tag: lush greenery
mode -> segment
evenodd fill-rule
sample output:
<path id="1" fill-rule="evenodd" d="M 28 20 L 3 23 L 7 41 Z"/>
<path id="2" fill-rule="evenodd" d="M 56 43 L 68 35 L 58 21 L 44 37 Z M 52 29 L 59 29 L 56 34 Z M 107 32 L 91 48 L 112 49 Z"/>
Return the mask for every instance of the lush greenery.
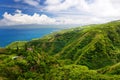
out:
<path id="1" fill-rule="evenodd" d="M 0 80 L 119 80 L 120 78 L 120 22 L 118 21 L 113 21 L 115 22 L 111 22 L 104 24 L 94 25 L 90 25 L 81 27 L 64 30 L 45 36 L 42 38 L 33 40 L 29 42 L 15 42 L 9 45 L 5 48 L 1 48 L 0 51 Z"/>

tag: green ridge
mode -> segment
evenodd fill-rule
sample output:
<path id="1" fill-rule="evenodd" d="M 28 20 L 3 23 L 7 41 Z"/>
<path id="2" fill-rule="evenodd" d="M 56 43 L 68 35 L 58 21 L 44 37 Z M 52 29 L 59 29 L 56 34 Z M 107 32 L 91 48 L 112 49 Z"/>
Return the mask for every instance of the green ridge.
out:
<path id="1" fill-rule="evenodd" d="M 3 80 L 119 80 L 120 78 L 120 26 L 120 22 L 118 21 L 114 21 L 105 24 L 91 25 L 74 28 L 53 33 L 49 35 L 44 36 L 43 38 L 37 39 L 33 39 L 32 41 L 26 42 L 14 42 L 6 47 L 7 48 L 1 48 L 0 51 L 0 79 Z"/>

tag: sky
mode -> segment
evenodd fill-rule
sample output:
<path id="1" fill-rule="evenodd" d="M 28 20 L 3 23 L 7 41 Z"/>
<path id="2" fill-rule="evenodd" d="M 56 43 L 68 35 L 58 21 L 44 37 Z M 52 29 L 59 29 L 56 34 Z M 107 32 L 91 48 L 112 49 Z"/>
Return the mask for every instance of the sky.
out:
<path id="1" fill-rule="evenodd" d="M 65 24 L 90 24 L 103 23 L 115 20 L 119 20 L 120 18 L 120 0 L 0 0 L 0 26 L 5 26 L 22 25 L 31 25 L 35 24 L 40 25 L 48 25 Z"/>

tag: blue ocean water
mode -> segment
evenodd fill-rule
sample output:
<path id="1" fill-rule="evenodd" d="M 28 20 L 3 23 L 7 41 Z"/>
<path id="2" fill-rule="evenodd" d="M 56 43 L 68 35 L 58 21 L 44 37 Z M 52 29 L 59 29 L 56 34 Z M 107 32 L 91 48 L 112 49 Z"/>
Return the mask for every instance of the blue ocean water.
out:
<path id="1" fill-rule="evenodd" d="M 39 38 L 43 36 L 48 34 L 57 30 L 59 30 L 59 28 L 0 28 L 0 47 L 4 47 L 11 43 L 11 42 L 18 41 L 29 41 L 35 38 Z"/>

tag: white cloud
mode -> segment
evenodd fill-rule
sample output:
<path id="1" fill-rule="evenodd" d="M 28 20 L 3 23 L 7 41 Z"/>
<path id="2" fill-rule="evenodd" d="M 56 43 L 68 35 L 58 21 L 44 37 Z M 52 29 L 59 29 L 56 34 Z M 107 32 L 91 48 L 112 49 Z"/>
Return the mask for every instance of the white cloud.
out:
<path id="1" fill-rule="evenodd" d="M 89 12 L 94 15 L 104 17 L 110 17 L 119 16 L 119 12 L 120 12 L 118 9 L 120 9 L 119 7 L 114 8 L 116 7 L 114 7 L 114 3 L 111 2 L 111 0 L 103 0 L 105 1 L 99 0 L 95 0 L 93 4 L 89 5 L 90 9 L 89 8 L 90 11 Z M 119 4 L 120 4 L 120 3 L 119 2 Z"/>
<path id="2" fill-rule="evenodd" d="M 15 12 L 21 14 L 22 12 L 22 11 L 17 9 Z"/>
<path id="3" fill-rule="evenodd" d="M 16 10 L 15 14 L 13 15 L 6 12 L 3 17 L 4 17 L 1 21 L 0 19 L 0 24 L 6 25 L 4 24 L 11 25 L 28 24 L 86 24 L 101 23 L 110 21 L 120 19 L 120 0 L 89 0 L 89 3 L 88 0 L 45 0 L 44 6 L 42 5 L 40 5 L 40 0 L 14 0 L 17 2 L 21 1 L 22 2 L 28 4 L 32 6 L 35 6 L 38 11 L 40 6 L 42 6 L 42 9 L 40 8 L 40 10 L 43 10 L 42 12 L 46 12 L 51 14 L 54 15 L 52 18 L 49 16 L 42 14 L 44 15 L 40 15 L 36 13 L 33 15 L 32 16 L 27 14 L 23 14 L 20 10 Z"/>
<path id="4" fill-rule="evenodd" d="M 85 24 L 89 23 L 94 22 L 98 19 L 94 18 L 93 18 L 86 16 L 88 17 L 84 16 L 79 16 L 75 15 L 77 16 L 71 15 L 71 17 L 64 15 L 66 16 L 56 17 L 52 18 L 47 16 L 47 15 L 42 14 L 42 15 L 35 13 L 33 15 L 23 14 L 21 10 L 16 10 L 14 14 L 15 15 L 10 14 L 7 12 L 6 11 L 3 15 L 3 19 L 0 20 L 0 26 L 5 26 L 18 25 L 33 24 Z M 87 18 L 91 18 L 91 20 L 89 21 L 84 21 L 88 19 Z"/>
<path id="5" fill-rule="evenodd" d="M 52 5 L 60 4 L 61 2 L 61 0 L 53 0 L 55 1 L 51 0 L 46 0 L 45 4 Z"/>
<path id="6" fill-rule="evenodd" d="M 46 0 L 47 4 L 46 2 L 47 6 L 45 8 L 46 10 L 56 12 L 56 11 L 59 12 L 63 11 L 67 11 L 72 10 L 70 11 L 74 13 L 75 12 L 77 13 L 81 12 L 85 14 L 87 13 L 87 14 L 96 16 L 97 17 L 113 17 L 111 18 L 116 17 L 120 17 L 119 12 L 120 14 L 120 0 L 90 0 L 88 1 L 92 3 L 88 3 L 87 0 L 64 0 L 64 2 L 60 2 L 60 0 L 56 0 L 57 4 L 56 2 L 54 5 L 49 1 L 51 0 Z M 65 14 L 68 15 L 70 14 Z M 79 15 L 81 16 L 80 13 Z"/>
<path id="7" fill-rule="evenodd" d="M 3 19 L 0 20 L 0 26 L 4 26 L 19 25 L 33 24 L 37 24 L 39 25 L 44 24 L 42 25 L 51 24 L 87 24 L 98 23 L 107 21 L 111 21 L 110 20 L 109 18 L 104 19 L 100 17 L 85 15 L 76 15 L 72 14 L 70 15 L 66 15 L 66 13 L 60 14 L 60 16 L 52 18 L 47 16 L 48 15 L 42 14 L 42 15 L 35 13 L 33 15 L 23 14 L 21 10 L 16 10 L 14 14 L 15 15 L 10 14 L 7 12 L 6 11 L 3 15 Z"/>
<path id="8" fill-rule="evenodd" d="M 52 4 L 47 2 L 47 5 L 45 9 L 60 17 L 63 17 L 63 20 L 65 20 L 64 22 L 76 24 L 80 23 L 81 24 L 87 24 L 102 23 L 114 20 L 120 19 L 120 0 L 103 0 L 105 1 L 101 0 L 89 0 L 89 2 L 86 1 L 88 0 L 63 0 L 65 1 L 61 3 L 59 0 L 56 0 L 60 2 L 53 5 Z"/>
<path id="9" fill-rule="evenodd" d="M 34 6 L 38 7 L 39 5 L 40 0 L 23 0 L 23 2 L 28 4 Z"/>
<path id="10" fill-rule="evenodd" d="M 85 14 L 87 13 L 87 14 L 96 16 L 101 17 L 120 17 L 119 12 L 120 14 L 120 0 L 45 0 L 45 3 L 43 3 L 47 5 L 45 6 L 40 5 L 40 0 L 13 0 L 17 2 L 20 1 L 29 5 L 34 6 L 40 8 L 41 11 L 41 7 L 39 6 L 42 6 L 42 9 L 49 12 L 49 13 L 69 11 L 69 10 L 74 13 L 74 12 L 78 13 L 81 12 Z M 65 14 L 68 15 L 70 14 Z"/>
<path id="11" fill-rule="evenodd" d="M 13 0 L 16 2 L 22 2 L 32 6 L 38 7 L 40 2 L 40 0 Z"/>
<path id="12" fill-rule="evenodd" d="M 23 14 L 20 10 L 16 10 L 14 15 L 10 14 L 9 14 L 6 12 L 4 13 L 3 18 L 4 19 L 0 20 L 1 27 L 2 26 L 9 25 L 7 26 L 12 25 L 16 25 L 29 24 L 54 24 L 55 23 L 55 19 L 49 17 L 45 15 L 44 14 L 40 15 L 36 13 L 35 12 L 33 16 L 32 14 L 32 16 L 27 14 Z"/>
<path id="13" fill-rule="evenodd" d="M 75 6 L 76 5 L 77 5 L 79 0 L 73 0 L 75 1 L 71 0 L 66 0 L 63 2 L 60 1 L 62 0 L 55 0 L 54 6 L 52 1 L 52 4 L 51 1 L 53 0 L 46 0 L 46 4 L 49 5 L 45 8 L 49 11 L 58 11 L 70 9 L 70 8 Z"/>

